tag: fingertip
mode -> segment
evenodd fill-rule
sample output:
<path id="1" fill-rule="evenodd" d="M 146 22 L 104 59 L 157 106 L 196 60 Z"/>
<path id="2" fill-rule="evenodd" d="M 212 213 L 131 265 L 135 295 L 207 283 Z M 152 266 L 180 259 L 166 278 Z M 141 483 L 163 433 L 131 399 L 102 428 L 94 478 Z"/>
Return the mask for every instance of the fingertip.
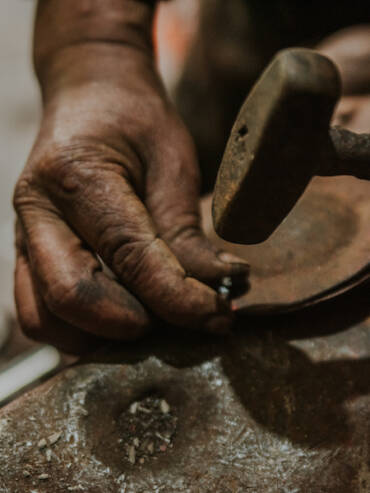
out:
<path id="1" fill-rule="evenodd" d="M 245 275 L 249 274 L 250 270 L 250 265 L 243 259 L 235 255 L 228 252 L 222 251 L 217 256 L 219 260 L 223 263 L 230 265 L 230 275 L 246 274 Z"/>
<path id="2" fill-rule="evenodd" d="M 250 266 L 245 260 L 225 251 L 218 251 L 200 232 L 198 236 L 193 236 L 187 241 L 176 245 L 176 248 L 171 247 L 185 269 L 195 278 L 210 285 L 215 286 L 225 277 L 231 277 L 237 281 L 239 279 L 245 279 L 249 274 L 250 270 Z"/>

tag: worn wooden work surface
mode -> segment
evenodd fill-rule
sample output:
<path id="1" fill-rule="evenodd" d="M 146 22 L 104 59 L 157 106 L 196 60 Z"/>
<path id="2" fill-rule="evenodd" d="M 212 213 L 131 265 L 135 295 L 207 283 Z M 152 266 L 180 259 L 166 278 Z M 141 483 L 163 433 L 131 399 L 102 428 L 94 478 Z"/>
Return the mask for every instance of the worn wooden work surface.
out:
<path id="1" fill-rule="evenodd" d="M 2 410 L 0 414 L 0 492 L 5 493 L 82 491 L 92 493 L 188 492 L 237 493 L 294 493 L 368 493 L 370 489 L 370 292 L 369 284 L 333 300 L 298 313 L 267 319 L 241 319 L 237 333 L 228 339 L 206 339 L 196 336 L 179 338 L 160 331 L 141 344 L 110 348 L 109 354 L 98 355 L 93 363 L 86 363 L 66 371 Z M 136 435 L 142 439 L 145 430 L 154 437 L 165 420 L 171 433 L 155 440 L 154 449 L 142 459 L 138 448 L 135 459 L 130 451 Z M 149 407 L 133 417 L 129 405 L 140 400 L 145 408 L 153 397 L 170 404 L 166 417 Z"/>

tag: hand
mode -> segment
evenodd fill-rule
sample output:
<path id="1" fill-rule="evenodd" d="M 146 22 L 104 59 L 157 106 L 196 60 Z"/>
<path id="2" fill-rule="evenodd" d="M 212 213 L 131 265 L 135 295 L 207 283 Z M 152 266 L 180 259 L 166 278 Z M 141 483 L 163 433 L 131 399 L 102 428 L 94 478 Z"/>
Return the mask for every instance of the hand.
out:
<path id="1" fill-rule="evenodd" d="M 166 96 L 160 81 L 148 58 L 131 49 L 119 55 L 123 75 L 117 78 L 114 66 L 108 63 L 104 76 L 92 75 L 97 58 L 107 60 L 112 56 L 112 47 L 94 46 L 87 44 L 73 49 L 65 55 L 64 65 L 74 64 L 77 76 L 70 75 L 45 98 L 44 114 L 39 135 L 28 162 L 16 186 L 14 202 L 18 216 L 17 231 L 17 264 L 15 278 L 15 295 L 20 322 L 26 334 L 38 340 L 47 341 L 68 352 L 82 353 L 100 344 L 101 338 L 127 340 L 142 336 L 148 329 L 154 316 L 176 326 L 219 332 L 227 331 L 232 323 L 231 309 L 210 286 L 215 285 L 225 276 L 244 277 L 249 269 L 245 263 L 229 254 L 218 252 L 205 238 L 200 230 L 198 210 L 199 174 L 193 143 Z M 116 276 L 111 276 L 103 269 L 98 255 Z M 91 75 L 81 80 L 78 68 L 85 63 L 84 73 Z"/>
<path id="2" fill-rule="evenodd" d="M 370 61 L 370 24 L 363 24 L 355 26 L 348 27 L 339 31 L 324 39 L 318 46 L 319 51 L 333 60 L 336 64 L 340 73 L 342 81 L 342 91 L 343 95 L 336 109 L 333 119 L 332 124 L 342 126 L 359 133 L 368 133 L 370 129 L 370 76 L 368 68 Z"/>
<path id="3" fill-rule="evenodd" d="M 346 96 L 342 97 L 336 109 L 332 123 L 334 125 L 339 125 L 345 127 L 354 132 L 361 133 L 370 133 L 370 94 L 362 94 L 360 95 Z"/>

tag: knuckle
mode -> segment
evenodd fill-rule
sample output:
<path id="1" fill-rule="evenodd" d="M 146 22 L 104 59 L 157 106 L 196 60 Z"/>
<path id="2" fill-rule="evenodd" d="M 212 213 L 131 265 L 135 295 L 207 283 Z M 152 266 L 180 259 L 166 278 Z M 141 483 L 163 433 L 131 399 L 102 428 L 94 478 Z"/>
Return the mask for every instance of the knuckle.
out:
<path id="1" fill-rule="evenodd" d="M 185 214 L 183 214 L 176 223 L 171 225 L 163 235 L 163 237 L 165 240 L 171 247 L 180 243 L 185 245 L 189 241 L 197 239 L 201 236 L 200 219 L 196 212 L 190 212 Z"/>
<path id="2" fill-rule="evenodd" d="M 34 203 L 36 189 L 34 181 L 31 175 L 23 174 L 19 179 L 16 184 L 13 195 L 13 206 L 16 212 L 18 213 L 25 207 Z"/>
<path id="3" fill-rule="evenodd" d="M 138 231 L 137 225 L 127 223 L 123 226 L 121 222 L 117 223 L 117 215 L 114 213 L 104 215 L 104 221 L 99 226 L 100 233 L 97 246 L 97 250 L 100 256 L 112 267 L 116 274 L 121 274 L 130 269 L 131 265 L 137 263 L 143 253 L 152 243 L 156 238 L 153 232 Z"/>
<path id="4" fill-rule="evenodd" d="M 88 183 L 95 185 L 100 178 L 99 171 L 117 169 L 115 164 L 123 167 L 122 157 L 118 151 L 109 145 L 101 141 L 90 138 L 77 137 L 60 144 L 52 144 L 47 152 L 37 160 L 37 173 L 43 186 L 49 190 L 51 186 L 54 191 L 59 191 L 65 193 L 78 191 L 85 188 Z"/>
<path id="5" fill-rule="evenodd" d="M 142 254 L 141 256 L 139 252 L 146 248 L 140 243 L 140 247 L 137 242 L 129 242 L 131 243 L 122 244 L 118 245 L 111 253 L 112 257 L 112 263 L 114 270 L 119 276 L 119 277 L 127 282 L 132 282 L 136 274 L 140 268 Z"/>
<path id="6" fill-rule="evenodd" d="M 164 255 L 160 255 L 159 252 L 163 247 L 161 239 L 154 237 L 149 240 L 132 241 L 126 245 L 122 245 L 115 250 L 113 260 L 114 269 L 122 281 L 130 286 L 140 286 L 140 290 L 147 290 L 151 285 L 155 290 L 155 286 L 159 287 L 158 279 L 163 276 L 174 268 L 169 257 Z M 161 257 L 161 262 L 159 265 L 159 257 Z"/>
<path id="7" fill-rule="evenodd" d="M 58 281 L 51 284 L 47 287 L 44 293 L 44 301 L 49 310 L 56 315 L 62 315 L 80 308 L 82 301 L 78 291 L 78 282 L 72 277 L 64 277 L 63 280 L 59 279 Z"/>
<path id="8" fill-rule="evenodd" d="M 136 239 L 128 239 L 126 234 L 121 231 L 113 231 L 117 228 L 112 228 L 109 235 L 108 233 L 101 242 L 100 249 L 102 257 L 107 259 L 113 270 L 119 278 L 131 284 L 134 280 L 144 268 L 145 260 L 151 246 L 156 239 L 154 236 L 147 237 L 146 235 Z"/>
<path id="9" fill-rule="evenodd" d="M 74 191 L 81 182 L 81 174 L 86 175 L 82 178 L 87 178 L 88 172 L 86 166 L 81 166 L 82 162 L 86 162 L 91 154 L 90 147 L 74 144 L 69 144 L 55 149 L 47 155 L 40 159 L 37 166 L 38 172 L 42 183 L 47 189 L 51 186 L 65 192 Z"/>
<path id="10" fill-rule="evenodd" d="M 104 218 L 105 224 L 102 224 L 100 238 L 98 244 L 99 253 L 105 258 L 110 259 L 108 260 L 113 261 L 115 256 L 116 252 L 122 248 L 123 252 L 126 246 L 129 242 L 128 236 L 124 228 L 120 225 L 118 225 L 115 217 L 111 217 L 111 215 L 106 214 Z"/>
<path id="11" fill-rule="evenodd" d="M 105 213 L 104 220 L 104 224 L 101 224 L 100 230 L 100 234 L 97 245 L 97 251 L 106 262 L 112 266 L 115 253 L 121 246 L 124 247 L 127 242 L 127 238 L 121 228 L 115 224 L 115 218 L 112 224 L 111 217 Z"/>

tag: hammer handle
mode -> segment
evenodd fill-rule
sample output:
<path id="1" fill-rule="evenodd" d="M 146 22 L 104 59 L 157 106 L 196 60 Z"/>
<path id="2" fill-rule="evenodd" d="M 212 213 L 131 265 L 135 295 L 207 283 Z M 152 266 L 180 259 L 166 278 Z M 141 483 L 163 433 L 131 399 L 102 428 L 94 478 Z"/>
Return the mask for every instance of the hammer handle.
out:
<path id="1" fill-rule="evenodd" d="M 329 141 L 328 154 L 325 153 L 323 163 L 323 169 L 320 169 L 320 175 L 330 176 L 337 175 L 351 175 L 361 179 L 370 180 L 370 134 L 358 134 L 340 127 L 335 126 L 330 128 L 329 133 Z"/>

